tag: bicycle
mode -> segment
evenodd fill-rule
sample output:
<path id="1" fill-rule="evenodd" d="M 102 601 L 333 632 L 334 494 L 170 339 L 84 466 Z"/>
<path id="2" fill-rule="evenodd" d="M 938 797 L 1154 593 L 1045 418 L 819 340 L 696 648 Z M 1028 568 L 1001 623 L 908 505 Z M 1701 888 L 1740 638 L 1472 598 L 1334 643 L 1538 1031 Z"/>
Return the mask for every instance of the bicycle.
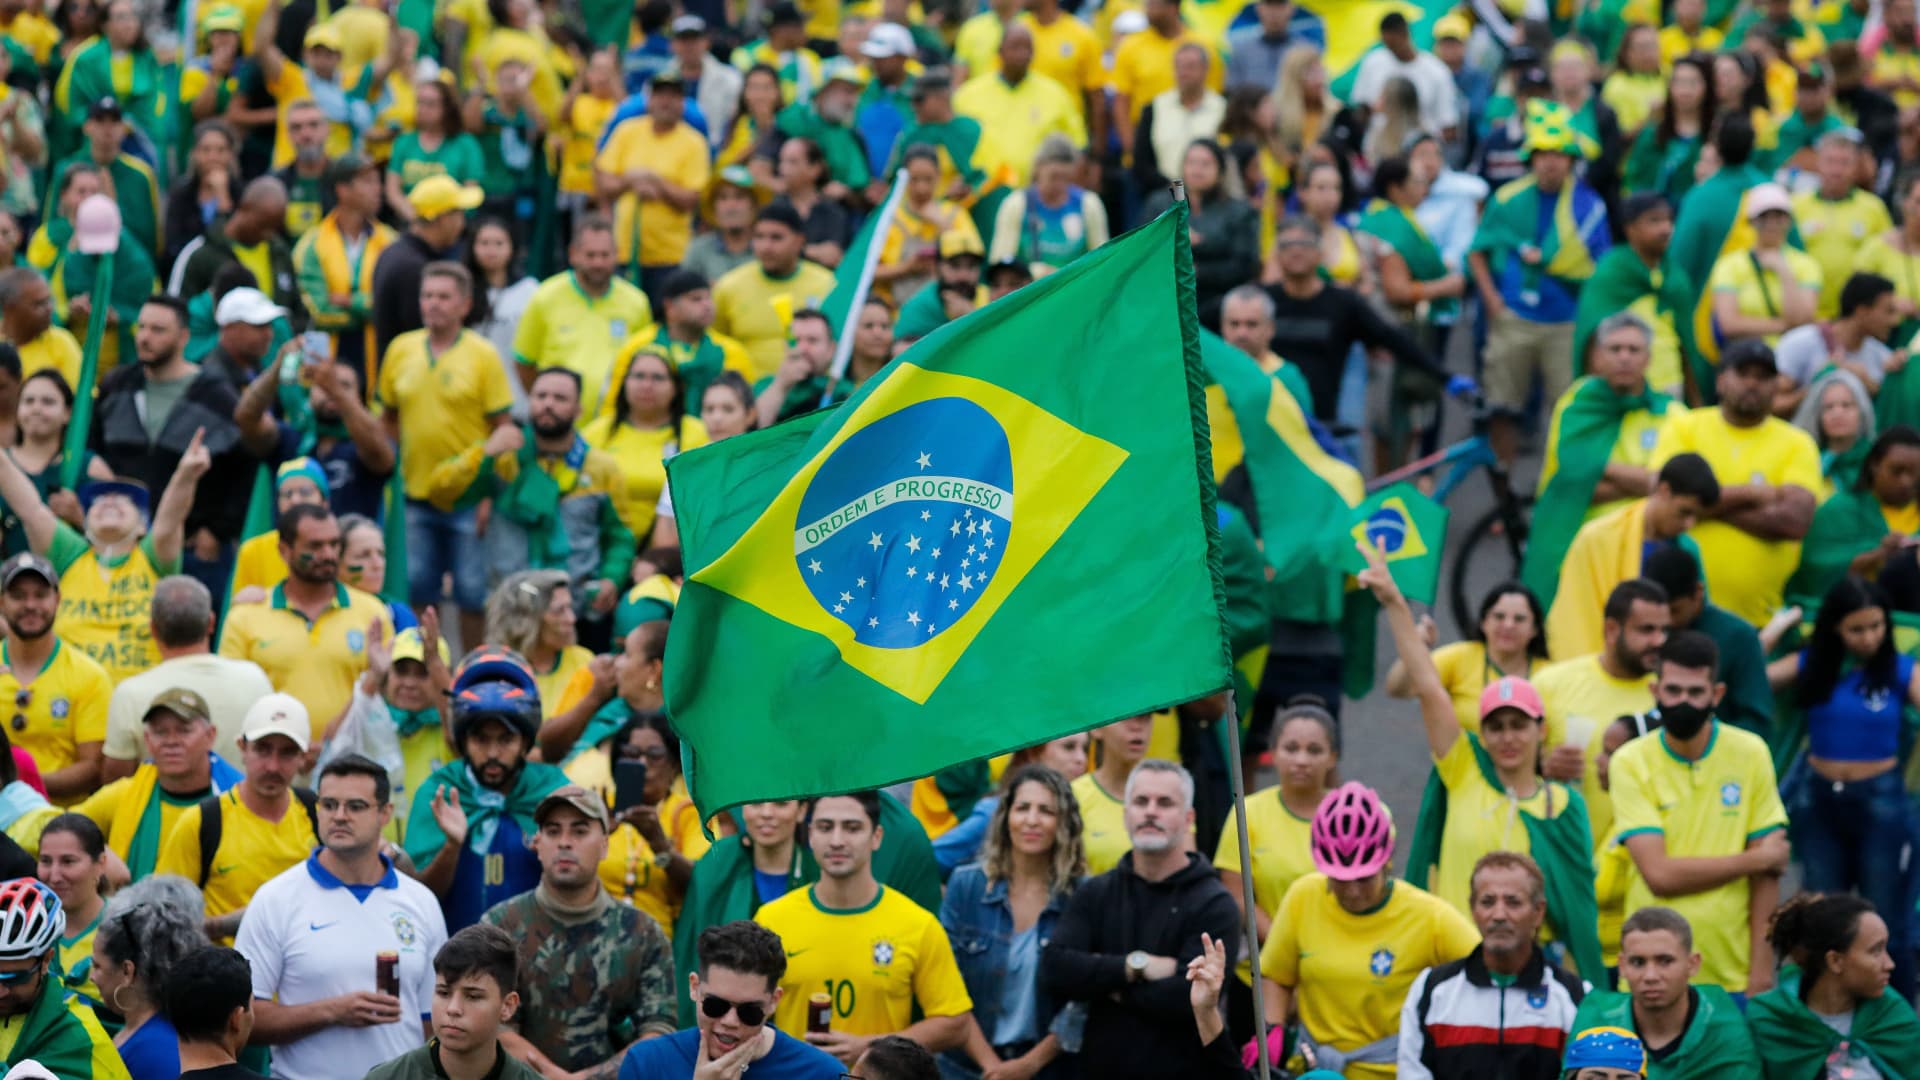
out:
<path id="1" fill-rule="evenodd" d="M 1508 470 L 1498 461 L 1486 432 L 1490 413 L 1483 399 L 1476 394 L 1473 398 L 1473 435 L 1372 479 L 1367 486 L 1369 494 L 1390 485 L 1447 469 L 1430 497 L 1442 504 L 1475 472 L 1486 470 L 1495 505 L 1474 521 L 1454 555 L 1447 588 L 1453 618 L 1463 636 L 1474 633 L 1475 599 L 1481 593 L 1469 590 L 1470 572 L 1492 570 L 1487 586 L 1518 577 L 1529 529 L 1533 497 L 1515 491 Z"/>

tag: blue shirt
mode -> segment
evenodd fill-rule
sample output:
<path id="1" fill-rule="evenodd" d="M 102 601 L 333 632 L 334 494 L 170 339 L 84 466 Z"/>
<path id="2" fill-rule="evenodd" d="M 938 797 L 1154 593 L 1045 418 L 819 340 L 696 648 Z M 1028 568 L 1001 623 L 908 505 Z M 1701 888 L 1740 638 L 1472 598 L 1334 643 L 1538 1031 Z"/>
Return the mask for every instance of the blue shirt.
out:
<path id="1" fill-rule="evenodd" d="M 785 895 L 788 890 L 788 875 L 783 872 L 761 872 L 757 868 L 753 871 L 757 898 L 760 904 L 765 904 Z"/>
<path id="2" fill-rule="evenodd" d="M 699 1051 L 700 1037 L 697 1029 L 688 1029 L 660 1038 L 636 1043 L 628 1050 L 619 1070 L 619 1080 L 671 1080 L 691 1077 Z M 830 1055 L 775 1029 L 773 1046 L 765 1056 L 751 1063 L 748 1073 L 755 1080 L 839 1080 L 843 1072 L 842 1064 Z"/>
<path id="3" fill-rule="evenodd" d="M 473 851 L 470 845 L 463 843 L 452 885 L 441 901 L 449 934 L 479 921 L 482 914 L 494 904 L 532 890 L 540 881 L 540 867 L 537 859 L 527 846 L 520 826 L 511 814 L 502 814 L 488 853 L 484 859 Z"/>
<path id="4" fill-rule="evenodd" d="M 172 1024 L 164 1015 L 157 1013 L 144 1022 L 118 1049 L 120 1056 L 133 1080 L 175 1080 L 180 1074 L 177 1034 Z"/>
<path id="5" fill-rule="evenodd" d="M 1907 689 L 1913 677 L 1915 658 L 1902 653 L 1896 657 L 1894 686 L 1866 686 L 1866 670 L 1856 666 L 1842 674 L 1828 700 L 1806 710 L 1810 755 L 1834 761 L 1876 761 L 1898 757 Z M 1807 653 L 1802 651 L 1803 672 Z"/>
<path id="6" fill-rule="evenodd" d="M 1571 322 L 1575 316 L 1576 299 L 1559 281 L 1545 272 L 1544 265 L 1527 266 L 1517 256 L 1506 259 L 1502 266 L 1499 283 L 1502 298 L 1514 314 L 1530 322 L 1543 323 Z M 1557 211 L 1557 199 L 1542 194 L 1538 201 L 1538 219 L 1534 233 L 1533 245 L 1538 249 L 1555 228 L 1554 218 Z"/>
<path id="7" fill-rule="evenodd" d="M 1039 926 L 1037 922 L 1026 930 L 1013 934 L 1008 951 L 1004 977 L 998 987 L 999 1016 L 990 1035 L 991 1044 L 998 1046 L 1035 1041 L 1039 1039 L 1036 1010 L 1036 992 L 1039 952 Z"/>

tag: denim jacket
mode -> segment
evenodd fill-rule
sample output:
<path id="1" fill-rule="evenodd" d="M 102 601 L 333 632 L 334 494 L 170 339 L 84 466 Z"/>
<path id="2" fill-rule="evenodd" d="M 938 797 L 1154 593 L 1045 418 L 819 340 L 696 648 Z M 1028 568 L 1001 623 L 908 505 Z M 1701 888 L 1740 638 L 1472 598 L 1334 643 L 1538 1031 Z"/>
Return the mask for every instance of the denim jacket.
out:
<path id="1" fill-rule="evenodd" d="M 1015 933 L 1006 880 L 988 883 L 983 867 L 976 862 L 955 869 L 950 879 L 941 910 L 941 923 L 948 933 L 960 972 L 973 999 L 973 1016 L 990 1039 L 999 1019 L 999 986 L 1005 975 L 1008 956 Z M 1065 1053 L 1078 1053 L 1085 1019 L 1084 1009 L 1080 1004 L 1055 1001 L 1036 981 L 1035 1011 L 1041 1033 L 1057 1035 Z M 1052 898 L 1038 919 L 1039 949 L 1043 954 L 1057 921 L 1066 908 L 1069 894 L 1063 893 Z"/>

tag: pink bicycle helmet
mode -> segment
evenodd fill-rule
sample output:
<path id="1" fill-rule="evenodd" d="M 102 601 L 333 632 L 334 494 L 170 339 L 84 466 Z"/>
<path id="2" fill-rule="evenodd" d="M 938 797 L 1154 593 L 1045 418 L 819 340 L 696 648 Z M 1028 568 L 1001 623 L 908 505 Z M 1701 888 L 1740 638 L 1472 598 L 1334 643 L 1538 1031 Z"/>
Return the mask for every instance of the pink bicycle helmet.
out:
<path id="1" fill-rule="evenodd" d="M 1347 782 L 1326 796 L 1314 816 L 1311 827 L 1312 859 L 1317 870 L 1334 880 L 1349 881 L 1367 878 L 1381 871 L 1391 859 L 1395 834 L 1391 815 L 1374 790 L 1358 782 Z"/>

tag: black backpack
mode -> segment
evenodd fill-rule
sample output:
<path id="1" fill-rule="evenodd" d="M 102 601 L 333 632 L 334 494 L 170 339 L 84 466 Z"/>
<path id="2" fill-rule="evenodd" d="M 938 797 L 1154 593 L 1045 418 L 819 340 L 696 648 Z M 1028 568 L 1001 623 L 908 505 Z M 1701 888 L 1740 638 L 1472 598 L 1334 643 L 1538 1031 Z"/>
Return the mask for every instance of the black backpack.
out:
<path id="1" fill-rule="evenodd" d="M 222 840 L 223 832 L 223 795 L 211 795 L 198 803 L 201 815 L 198 833 L 200 852 L 198 884 L 204 888 L 210 876 L 216 852 Z M 300 806 L 305 810 L 317 845 L 320 841 L 316 793 L 310 790 L 294 786 L 291 791 Z"/>

